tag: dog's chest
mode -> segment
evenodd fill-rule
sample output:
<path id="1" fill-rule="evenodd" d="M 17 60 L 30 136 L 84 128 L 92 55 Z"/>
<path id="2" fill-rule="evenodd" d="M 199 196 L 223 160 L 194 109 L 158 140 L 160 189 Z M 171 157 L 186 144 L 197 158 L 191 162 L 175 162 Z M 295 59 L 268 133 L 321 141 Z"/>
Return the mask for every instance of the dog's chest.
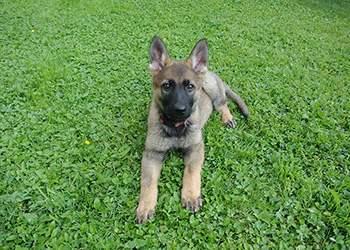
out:
<path id="1" fill-rule="evenodd" d="M 146 139 L 146 148 L 158 151 L 166 151 L 171 150 L 184 149 L 192 146 L 202 141 L 201 131 L 194 131 L 190 129 L 183 134 L 175 136 L 171 136 L 163 129 L 168 129 L 163 127 L 161 130 L 150 131 Z M 170 133 L 174 133 L 173 131 Z"/>

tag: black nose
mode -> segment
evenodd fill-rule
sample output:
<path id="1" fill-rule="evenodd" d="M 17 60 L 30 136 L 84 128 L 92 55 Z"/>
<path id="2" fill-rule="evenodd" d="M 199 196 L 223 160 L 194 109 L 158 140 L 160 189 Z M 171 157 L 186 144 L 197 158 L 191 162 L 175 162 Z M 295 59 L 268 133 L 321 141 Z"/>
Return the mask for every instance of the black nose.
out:
<path id="1" fill-rule="evenodd" d="M 186 111 L 186 106 L 184 105 L 179 105 L 175 107 L 174 110 L 176 114 L 180 115 L 184 115 Z"/>

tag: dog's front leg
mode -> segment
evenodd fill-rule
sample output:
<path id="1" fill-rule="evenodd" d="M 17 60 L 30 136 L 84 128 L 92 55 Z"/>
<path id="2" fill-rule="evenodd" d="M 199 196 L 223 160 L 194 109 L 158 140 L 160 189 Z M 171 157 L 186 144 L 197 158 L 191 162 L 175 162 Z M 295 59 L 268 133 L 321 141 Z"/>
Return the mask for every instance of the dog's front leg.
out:
<path id="1" fill-rule="evenodd" d="M 201 190 L 201 174 L 202 166 L 204 159 L 204 146 L 203 141 L 192 148 L 188 151 L 184 152 L 184 160 L 185 166 L 183 180 L 182 197 L 181 201 L 183 207 L 187 207 L 191 212 L 197 212 L 202 205 Z"/>
<path id="2" fill-rule="evenodd" d="M 141 166 L 141 189 L 138 208 L 135 212 L 137 217 L 137 223 L 142 223 L 146 221 L 150 218 L 155 216 L 155 207 L 157 204 L 158 185 L 158 181 L 164 158 L 165 152 L 160 152 L 148 150 L 145 150 L 143 154 Z"/>

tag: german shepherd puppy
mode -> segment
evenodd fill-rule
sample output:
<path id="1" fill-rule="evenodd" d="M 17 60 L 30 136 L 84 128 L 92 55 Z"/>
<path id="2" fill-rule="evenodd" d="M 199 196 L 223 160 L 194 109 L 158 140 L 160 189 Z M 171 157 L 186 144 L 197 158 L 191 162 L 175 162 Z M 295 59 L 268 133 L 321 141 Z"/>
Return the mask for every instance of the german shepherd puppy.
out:
<path id="1" fill-rule="evenodd" d="M 138 208 L 136 209 L 137 223 L 143 223 L 155 215 L 155 208 L 157 204 L 158 182 L 165 154 L 170 150 L 182 150 L 185 164 L 181 202 L 183 207 L 187 207 L 191 212 L 197 212 L 202 205 L 201 190 L 201 171 L 204 158 L 204 147 L 201 131 L 212 112 L 213 106 L 221 113 L 223 124 L 234 129 L 236 123 L 227 106 L 226 96 L 238 105 L 246 119 L 248 119 L 248 108 L 242 99 L 236 94 L 215 74 L 207 70 L 208 48 L 206 39 L 202 39 L 197 43 L 186 61 L 175 61 L 171 59 L 164 43 L 158 36 L 154 36 L 150 46 L 150 60 L 149 69 L 152 75 L 153 91 L 153 98 L 151 102 L 148 118 L 148 131 L 141 166 L 141 189 Z"/>

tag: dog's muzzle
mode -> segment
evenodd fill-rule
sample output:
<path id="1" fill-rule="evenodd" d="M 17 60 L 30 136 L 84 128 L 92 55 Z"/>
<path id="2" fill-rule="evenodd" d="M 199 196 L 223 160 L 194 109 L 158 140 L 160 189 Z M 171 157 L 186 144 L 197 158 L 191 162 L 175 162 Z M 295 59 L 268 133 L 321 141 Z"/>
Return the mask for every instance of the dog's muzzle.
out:
<path id="1" fill-rule="evenodd" d="M 167 126 L 171 127 L 175 127 L 176 128 L 182 125 L 186 125 L 188 121 L 188 118 L 187 118 L 183 121 L 173 121 L 165 117 L 164 115 L 160 114 L 160 123 Z"/>

